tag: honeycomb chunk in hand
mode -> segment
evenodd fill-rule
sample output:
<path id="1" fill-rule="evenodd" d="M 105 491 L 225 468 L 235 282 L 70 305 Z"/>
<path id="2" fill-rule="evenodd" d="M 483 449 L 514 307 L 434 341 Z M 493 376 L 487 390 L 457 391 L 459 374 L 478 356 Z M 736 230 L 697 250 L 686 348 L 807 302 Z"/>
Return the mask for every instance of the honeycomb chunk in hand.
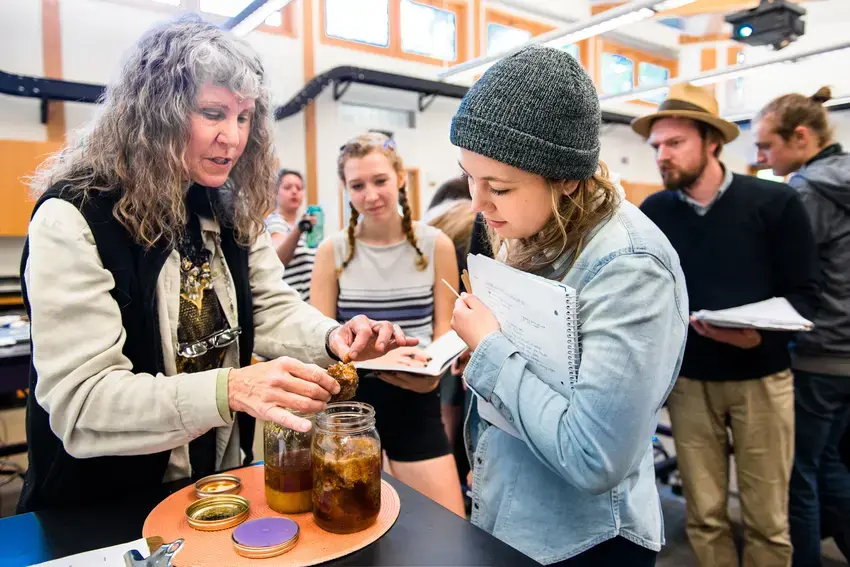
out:
<path id="1" fill-rule="evenodd" d="M 340 362 L 328 368 L 328 374 L 339 383 L 341 388 L 339 393 L 331 397 L 330 402 L 336 402 L 347 401 L 353 398 L 356 392 L 358 384 L 358 374 L 353 364 Z"/>

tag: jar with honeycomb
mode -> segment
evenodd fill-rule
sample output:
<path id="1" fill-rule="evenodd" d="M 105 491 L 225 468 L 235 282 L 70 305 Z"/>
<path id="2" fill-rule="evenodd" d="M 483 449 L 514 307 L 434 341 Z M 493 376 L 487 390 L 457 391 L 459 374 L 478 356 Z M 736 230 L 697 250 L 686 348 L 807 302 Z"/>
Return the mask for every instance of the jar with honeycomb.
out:
<path id="1" fill-rule="evenodd" d="M 375 412 L 373 406 L 358 402 L 342 402 L 329 404 L 324 412 L 317 415 L 312 447 L 313 480 L 312 499 L 314 520 L 319 527 L 333 533 L 354 533 L 367 528 L 376 521 L 381 506 L 381 474 L 382 458 L 380 438 L 375 427 Z"/>

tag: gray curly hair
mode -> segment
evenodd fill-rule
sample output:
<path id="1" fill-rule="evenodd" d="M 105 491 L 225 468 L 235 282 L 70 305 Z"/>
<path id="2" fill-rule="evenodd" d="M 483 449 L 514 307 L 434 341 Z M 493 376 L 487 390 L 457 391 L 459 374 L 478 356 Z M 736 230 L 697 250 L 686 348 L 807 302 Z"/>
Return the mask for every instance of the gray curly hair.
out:
<path id="1" fill-rule="evenodd" d="M 39 195 L 55 184 L 64 183 L 67 190 L 82 194 L 83 199 L 98 191 L 119 193 L 113 214 L 141 244 L 150 247 L 158 243 L 173 246 L 183 231 L 187 220 L 185 196 L 192 182 L 184 156 L 190 137 L 190 116 L 196 109 L 196 99 L 202 86 L 208 84 L 224 87 L 245 97 L 255 99 L 255 112 L 245 150 L 220 192 L 229 209 L 222 221 L 232 224 L 240 245 L 248 246 L 262 232 L 264 215 L 273 207 L 274 159 L 270 124 L 271 114 L 268 90 L 264 83 L 264 70 L 258 55 L 243 41 L 192 14 L 154 27 L 141 38 L 129 54 L 118 77 L 107 89 L 98 115 L 78 137 L 40 166 L 30 183 L 34 194 Z"/>

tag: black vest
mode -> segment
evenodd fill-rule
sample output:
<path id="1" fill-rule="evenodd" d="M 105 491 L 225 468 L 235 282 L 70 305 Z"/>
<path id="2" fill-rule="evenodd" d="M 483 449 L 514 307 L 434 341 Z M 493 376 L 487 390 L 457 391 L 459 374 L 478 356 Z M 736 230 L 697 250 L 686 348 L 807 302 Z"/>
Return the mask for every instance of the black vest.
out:
<path id="1" fill-rule="evenodd" d="M 93 504 L 98 501 L 114 505 L 155 488 L 162 483 L 171 451 L 143 455 L 76 458 L 69 455 L 60 440 L 50 428 L 49 415 L 36 401 L 35 392 L 38 376 L 31 360 L 26 422 L 29 464 L 18 508 L 19 513 L 48 508 Z M 92 232 L 101 261 L 114 278 L 115 286 L 110 293 L 119 306 L 126 335 L 123 353 L 132 363 L 134 372 L 155 374 L 164 372 L 164 366 L 156 298 L 156 282 L 171 249 L 159 245 L 146 249 L 137 243 L 112 213 L 119 196 L 118 191 L 93 194 L 84 200 L 57 185 L 46 192 L 35 205 L 33 213 L 48 199 L 60 198 L 77 206 Z M 239 338 L 240 366 L 249 366 L 253 347 L 253 318 L 248 266 L 248 251 L 237 244 L 233 229 L 220 222 L 221 248 L 236 289 L 238 320 L 243 332 Z M 21 269 L 23 297 L 28 314 L 30 310 L 24 273 L 29 253 L 28 239 L 24 247 Z M 73 348 L 73 337 L 68 337 L 68 348 Z"/>

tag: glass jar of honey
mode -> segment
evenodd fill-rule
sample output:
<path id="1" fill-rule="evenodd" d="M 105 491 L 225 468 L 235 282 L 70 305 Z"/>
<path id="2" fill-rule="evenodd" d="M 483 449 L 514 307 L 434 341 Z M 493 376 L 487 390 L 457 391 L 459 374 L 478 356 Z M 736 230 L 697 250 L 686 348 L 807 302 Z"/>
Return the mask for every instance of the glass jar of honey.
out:
<path id="1" fill-rule="evenodd" d="M 311 447 L 315 426 L 315 414 L 304 414 L 292 411 L 294 415 L 310 420 L 314 425 L 308 432 L 295 431 L 272 422 L 266 422 L 264 426 L 264 464 L 266 501 L 270 509 L 283 514 L 295 514 L 309 512 L 312 507 L 312 488 Z"/>
<path id="2" fill-rule="evenodd" d="M 380 438 L 375 427 L 375 412 L 373 406 L 358 402 L 329 403 L 325 411 L 317 415 L 312 447 L 313 481 L 312 499 L 314 520 L 319 527 L 333 533 L 354 533 L 367 528 L 376 521 L 381 506 L 381 476 L 382 458 Z"/>

